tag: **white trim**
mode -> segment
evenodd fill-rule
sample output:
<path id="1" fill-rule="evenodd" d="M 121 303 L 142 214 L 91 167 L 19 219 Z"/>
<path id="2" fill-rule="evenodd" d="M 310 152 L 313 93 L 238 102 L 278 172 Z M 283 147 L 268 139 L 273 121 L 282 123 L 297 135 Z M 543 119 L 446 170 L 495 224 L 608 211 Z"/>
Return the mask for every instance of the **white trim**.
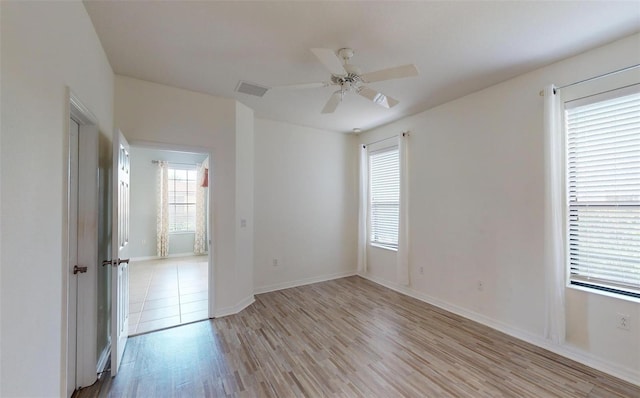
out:
<path id="1" fill-rule="evenodd" d="M 204 154 L 212 158 L 212 151 L 209 147 L 187 146 L 183 145 L 159 142 L 142 140 L 132 140 L 129 144 L 131 146 L 140 148 L 153 149 L 170 152 L 186 153 L 195 154 Z"/>
<path id="2" fill-rule="evenodd" d="M 97 126 L 98 124 L 97 118 L 95 116 L 82 102 L 79 98 L 73 91 L 69 90 L 70 117 L 74 118 L 79 124 L 84 125 L 93 125 Z"/>
<path id="3" fill-rule="evenodd" d="M 554 344 L 540 336 L 511 326 L 499 321 L 466 309 L 440 300 L 407 287 L 365 274 L 358 274 L 359 276 L 395 291 L 406 295 L 484 325 L 518 339 L 580 363 L 631 383 L 640 386 L 640 370 L 629 368 L 615 364 L 595 356 L 569 344 L 558 345 Z"/>
<path id="4" fill-rule="evenodd" d="M 215 318 L 223 317 L 236 314 L 240 312 L 256 301 L 253 295 L 250 295 L 233 306 L 221 308 L 215 310 Z"/>
<path id="5" fill-rule="evenodd" d="M 343 272 L 307 278 L 291 281 L 259 287 L 254 288 L 254 294 L 260 294 L 275 291 L 311 284 L 336 279 L 357 275 L 357 271 L 346 271 L 348 272 Z"/>
<path id="6" fill-rule="evenodd" d="M 147 256 L 133 257 L 129 260 L 133 262 L 136 261 L 160 260 L 162 259 L 182 257 L 207 257 L 208 259 L 208 252 L 202 255 L 197 255 L 192 252 L 187 252 L 185 253 L 181 253 L 169 254 L 169 255 L 165 257 L 155 256 Z"/>

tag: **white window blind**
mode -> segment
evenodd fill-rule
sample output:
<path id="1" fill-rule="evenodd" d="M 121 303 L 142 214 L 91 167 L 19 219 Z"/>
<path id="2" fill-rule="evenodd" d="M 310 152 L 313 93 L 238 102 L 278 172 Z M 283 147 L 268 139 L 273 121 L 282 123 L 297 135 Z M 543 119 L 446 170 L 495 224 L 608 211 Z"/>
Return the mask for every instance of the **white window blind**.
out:
<path id="1" fill-rule="evenodd" d="M 371 244 L 393 249 L 397 249 L 398 241 L 399 199 L 399 157 L 398 146 L 371 152 L 369 156 L 370 214 L 370 225 L 369 238 Z"/>
<path id="2" fill-rule="evenodd" d="M 616 97 L 610 93 L 595 99 L 578 101 L 566 104 L 565 117 L 567 136 L 567 195 L 568 209 L 567 216 L 569 280 L 571 284 L 617 293 L 640 298 L 640 92 L 631 94 L 625 93 Z"/>

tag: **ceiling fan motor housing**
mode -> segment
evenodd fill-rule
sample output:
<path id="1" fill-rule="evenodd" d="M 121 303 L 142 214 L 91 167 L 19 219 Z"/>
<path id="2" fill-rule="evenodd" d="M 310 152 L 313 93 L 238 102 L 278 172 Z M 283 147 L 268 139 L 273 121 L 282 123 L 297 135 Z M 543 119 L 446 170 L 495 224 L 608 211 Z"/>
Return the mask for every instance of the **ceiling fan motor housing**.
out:
<path id="1" fill-rule="evenodd" d="M 344 91 L 349 91 L 352 89 L 357 87 L 362 80 L 358 74 L 349 73 L 345 76 L 341 76 L 333 75 L 331 77 L 331 81 L 333 84 L 341 86 Z"/>

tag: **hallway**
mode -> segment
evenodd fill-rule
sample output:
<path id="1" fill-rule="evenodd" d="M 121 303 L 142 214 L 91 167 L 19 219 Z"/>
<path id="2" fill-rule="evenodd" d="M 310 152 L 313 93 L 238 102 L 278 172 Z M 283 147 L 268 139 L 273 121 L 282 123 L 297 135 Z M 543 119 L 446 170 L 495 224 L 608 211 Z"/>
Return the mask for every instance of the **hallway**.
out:
<path id="1" fill-rule="evenodd" d="M 131 336 L 208 318 L 208 256 L 192 256 L 157 260 L 139 261 L 132 261 L 130 266 L 129 335 Z"/>

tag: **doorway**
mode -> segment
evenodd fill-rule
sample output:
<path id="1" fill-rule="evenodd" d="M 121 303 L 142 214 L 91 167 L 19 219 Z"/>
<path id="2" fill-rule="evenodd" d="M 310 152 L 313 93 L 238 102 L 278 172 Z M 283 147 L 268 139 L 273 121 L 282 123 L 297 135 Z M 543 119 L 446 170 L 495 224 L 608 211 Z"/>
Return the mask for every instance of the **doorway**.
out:
<path id="1" fill-rule="evenodd" d="M 209 249 L 210 245 L 209 222 L 209 154 L 131 144 L 130 256 L 129 295 L 129 337 L 209 318 L 209 282 L 210 262 Z"/>

